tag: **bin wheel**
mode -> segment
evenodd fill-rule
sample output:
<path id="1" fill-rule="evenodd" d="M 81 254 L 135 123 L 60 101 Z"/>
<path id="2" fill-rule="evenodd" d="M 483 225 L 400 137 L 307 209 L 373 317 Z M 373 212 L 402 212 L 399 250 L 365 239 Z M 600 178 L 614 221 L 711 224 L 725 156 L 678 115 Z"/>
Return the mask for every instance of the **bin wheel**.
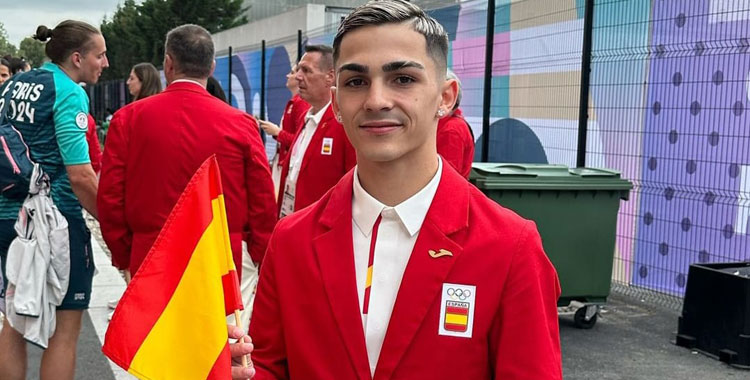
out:
<path id="1" fill-rule="evenodd" d="M 580 308 L 575 312 L 574 317 L 574 323 L 576 327 L 583 329 L 591 329 L 595 325 L 597 320 L 598 315 L 596 312 L 587 322 L 586 317 L 587 309 L 590 307 L 596 307 L 594 306 L 586 306 Z"/>

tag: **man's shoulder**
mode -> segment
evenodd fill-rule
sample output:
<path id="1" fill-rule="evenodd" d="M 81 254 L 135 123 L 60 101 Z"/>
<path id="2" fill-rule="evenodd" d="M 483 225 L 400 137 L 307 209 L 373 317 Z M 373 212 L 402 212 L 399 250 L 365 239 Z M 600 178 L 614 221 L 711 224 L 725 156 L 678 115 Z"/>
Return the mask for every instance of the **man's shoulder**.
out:
<path id="1" fill-rule="evenodd" d="M 465 119 L 461 117 L 455 116 L 450 116 L 440 123 L 437 131 L 438 135 L 447 134 L 457 135 L 461 138 L 471 138 L 471 135 L 469 131 L 469 126 Z"/>
<path id="2" fill-rule="evenodd" d="M 474 232 L 484 235 L 486 231 L 487 236 L 502 236 L 515 235 L 526 229 L 529 224 L 529 220 L 525 219 L 514 211 L 503 206 L 488 197 L 472 184 L 466 181 L 466 185 L 469 189 L 469 228 Z"/>
<path id="3" fill-rule="evenodd" d="M 115 114 L 114 118 L 119 114 L 122 116 L 128 116 L 131 114 L 135 114 L 139 115 L 139 119 L 152 119 L 171 118 L 177 113 L 192 112 L 196 118 L 205 118 L 211 120 L 219 120 L 223 118 L 230 118 L 236 123 L 240 123 L 244 122 L 253 124 L 254 120 L 244 112 L 238 109 L 234 108 L 212 96 L 199 93 L 184 91 L 166 91 L 131 103 L 121 108 Z M 191 105 L 188 107 L 182 107 L 186 102 Z"/>

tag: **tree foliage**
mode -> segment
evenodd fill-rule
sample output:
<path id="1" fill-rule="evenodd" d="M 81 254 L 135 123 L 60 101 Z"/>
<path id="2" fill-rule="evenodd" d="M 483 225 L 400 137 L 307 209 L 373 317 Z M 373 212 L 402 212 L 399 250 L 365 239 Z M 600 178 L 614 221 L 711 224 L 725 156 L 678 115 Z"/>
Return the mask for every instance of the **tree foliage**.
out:
<path id="1" fill-rule="evenodd" d="M 16 55 L 17 50 L 15 45 L 11 43 L 8 39 L 7 30 L 6 32 L 4 24 L 0 22 L 0 56 L 8 55 L 8 54 L 12 55 Z"/>
<path id="2" fill-rule="evenodd" d="M 18 52 L 18 56 L 24 57 L 29 64 L 34 68 L 39 67 L 44 61 L 46 57 L 45 52 L 45 45 L 40 41 L 34 39 L 30 37 L 26 37 L 20 42 Z"/>
<path id="3" fill-rule="evenodd" d="M 103 79 L 118 79 L 125 78 L 134 64 L 141 62 L 150 62 L 159 68 L 162 64 L 164 52 L 164 41 L 167 32 L 177 26 L 187 23 L 199 24 L 212 33 L 241 25 L 247 22 L 241 0 L 146 0 L 139 4 L 132 0 L 125 0 L 117 9 L 111 18 L 103 20 L 101 30 L 107 45 L 110 68 L 103 73 Z"/>

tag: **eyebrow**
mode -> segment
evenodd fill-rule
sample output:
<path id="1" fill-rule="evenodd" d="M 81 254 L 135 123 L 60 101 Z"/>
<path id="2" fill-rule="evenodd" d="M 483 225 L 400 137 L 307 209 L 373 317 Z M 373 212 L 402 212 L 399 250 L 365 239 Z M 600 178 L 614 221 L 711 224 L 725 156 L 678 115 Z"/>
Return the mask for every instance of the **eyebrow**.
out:
<path id="1" fill-rule="evenodd" d="M 381 67 L 384 72 L 391 72 L 406 68 L 414 68 L 424 70 L 424 66 L 419 63 L 412 61 L 396 61 L 385 64 Z M 351 71 L 359 73 L 365 74 L 369 72 L 369 68 L 363 65 L 355 63 L 348 63 L 340 66 L 339 72 L 347 71 Z"/>
<path id="2" fill-rule="evenodd" d="M 353 71 L 359 73 L 366 73 L 370 70 L 369 69 L 368 67 L 360 64 L 352 63 L 348 63 L 343 65 L 339 68 L 339 72 L 348 71 Z"/>
<path id="3" fill-rule="evenodd" d="M 392 62 L 386 64 L 381 67 L 384 72 L 389 72 L 396 71 L 401 69 L 410 68 L 414 68 L 424 70 L 424 66 L 419 63 L 412 61 L 398 61 Z"/>

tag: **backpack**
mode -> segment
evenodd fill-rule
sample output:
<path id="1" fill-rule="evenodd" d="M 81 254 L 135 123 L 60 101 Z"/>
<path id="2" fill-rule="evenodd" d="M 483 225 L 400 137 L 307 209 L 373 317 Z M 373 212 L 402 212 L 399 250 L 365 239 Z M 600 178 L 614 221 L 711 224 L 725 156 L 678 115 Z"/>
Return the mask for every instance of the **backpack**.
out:
<path id="1" fill-rule="evenodd" d="M 0 100 L 0 148 L 2 148 L 2 152 L 0 152 L 0 192 L 3 197 L 14 200 L 23 200 L 28 194 L 31 176 L 34 168 L 34 163 L 31 159 L 29 153 L 29 149 L 20 133 L 12 124 L 10 119 L 7 115 L 8 109 L 8 105 L 11 101 L 12 92 L 11 88 L 13 81 L 9 79 L 4 88 L 5 93 Z"/>

